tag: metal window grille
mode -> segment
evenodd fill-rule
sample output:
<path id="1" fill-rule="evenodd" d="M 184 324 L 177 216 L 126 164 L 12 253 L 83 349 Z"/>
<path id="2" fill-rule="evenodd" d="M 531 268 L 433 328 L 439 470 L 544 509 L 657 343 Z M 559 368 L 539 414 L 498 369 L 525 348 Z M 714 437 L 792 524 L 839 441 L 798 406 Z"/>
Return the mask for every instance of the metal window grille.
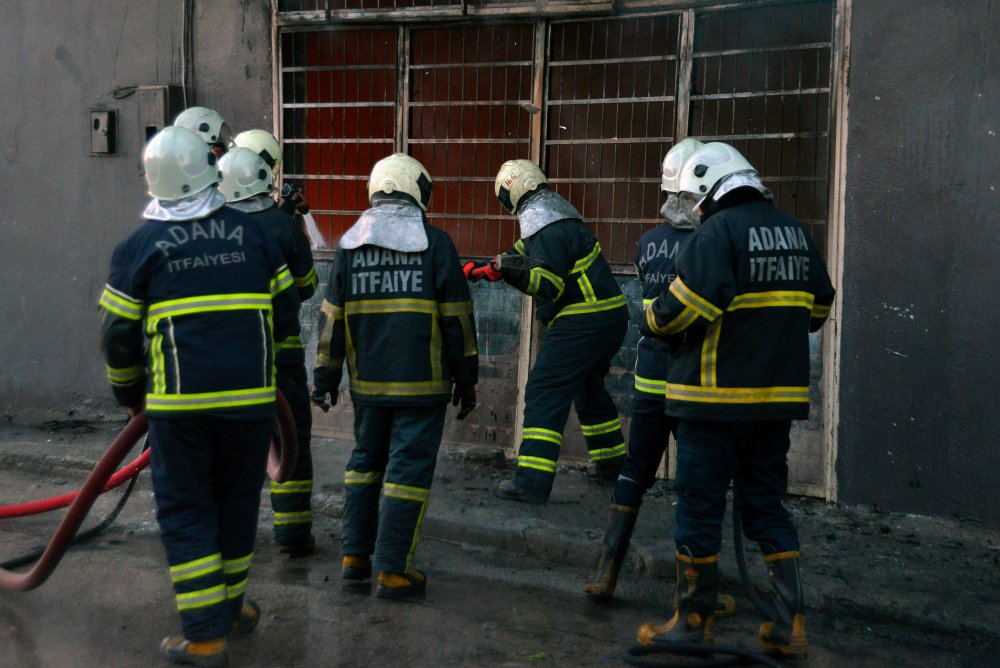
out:
<path id="1" fill-rule="evenodd" d="M 578 207 L 602 244 L 605 255 L 615 263 L 631 263 L 640 235 L 658 222 L 660 161 L 675 139 L 675 109 L 680 39 L 680 15 L 668 14 L 553 23 L 550 29 L 547 66 L 545 162 L 552 186 Z"/>
<path id="2" fill-rule="evenodd" d="M 530 24 L 414 29 L 410 34 L 410 61 L 406 70 L 408 116 L 404 142 L 410 153 L 427 167 L 435 182 L 429 221 L 448 231 L 462 254 L 482 256 L 510 248 L 516 240 L 516 221 L 503 213 L 494 195 L 494 178 L 501 162 L 516 157 L 529 157 L 530 108 L 532 87 L 534 27 Z"/>
<path id="3" fill-rule="evenodd" d="M 502 214 L 492 194 L 492 181 L 501 162 L 518 156 L 539 159 L 556 189 L 581 209 L 614 265 L 629 266 L 640 234 L 657 223 L 659 166 L 665 152 L 683 136 L 730 142 L 746 154 L 775 194 L 777 205 L 806 223 L 822 252 L 826 238 L 833 1 L 804 0 L 625 14 L 609 17 L 540 19 L 522 22 L 454 24 L 428 20 L 386 28 L 357 26 L 357 19 L 319 30 L 285 26 L 280 35 L 281 119 L 287 160 L 285 177 L 302 181 L 323 233 L 334 242 L 367 204 L 365 185 L 372 164 L 394 150 L 405 150 L 426 164 L 436 182 L 429 219 L 451 233 L 462 255 L 483 256 L 507 249 L 517 234 L 513 219 Z M 355 0 L 362 10 L 411 7 L 414 0 Z M 281 3 L 289 11 L 349 6 L 332 2 Z M 500 6 L 485 0 L 474 6 Z"/>
<path id="4" fill-rule="evenodd" d="M 805 223 L 824 257 L 828 204 L 830 94 L 833 8 L 831 2 L 802 3 L 698 12 L 694 28 L 690 107 L 690 134 L 701 139 L 731 142 L 756 167 L 766 185 L 774 192 L 776 205 Z"/>

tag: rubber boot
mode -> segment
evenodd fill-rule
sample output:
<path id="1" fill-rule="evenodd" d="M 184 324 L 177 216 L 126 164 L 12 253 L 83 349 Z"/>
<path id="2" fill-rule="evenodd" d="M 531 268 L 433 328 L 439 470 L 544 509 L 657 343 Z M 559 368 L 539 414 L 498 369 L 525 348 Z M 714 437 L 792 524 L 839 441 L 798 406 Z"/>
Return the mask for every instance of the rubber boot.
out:
<path id="1" fill-rule="evenodd" d="M 315 546 L 316 544 L 315 537 L 310 533 L 297 542 L 285 542 L 279 543 L 278 548 L 279 553 L 284 554 L 288 554 L 291 558 L 309 556 L 315 553 Z"/>
<path id="2" fill-rule="evenodd" d="M 228 653 L 226 639 L 222 638 L 207 641 L 197 642 L 190 641 L 181 635 L 165 638 L 161 643 L 161 651 L 167 660 L 171 663 L 196 666 L 202 668 L 225 668 L 228 664 Z"/>
<path id="3" fill-rule="evenodd" d="M 717 604 L 718 576 L 718 566 L 717 555 L 694 558 L 686 547 L 681 547 L 686 554 L 679 551 L 676 555 L 676 576 L 675 613 L 671 619 L 659 625 L 643 624 L 638 631 L 637 638 L 641 644 L 668 643 L 714 644 L 713 627 L 715 608 Z"/>
<path id="4" fill-rule="evenodd" d="M 602 486 L 613 486 L 617 480 L 625 461 L 625 456 L 621 455 L 610 459 L 595 461 L 593 474 L 589 477 L 592 482 Z"/>
<path id="5" fill-rule="evenodd" d="M 771 596 L 776 619 L 762 624 L 759 631 L 759 644 L 762 650 L 785 659 L 805 659 L 808 655 L 808 643 L 806 631 L 802 589 L 799 568 L 799 551 L 772 554 L 765 556 L 771 588 Z"/>
<path id="6" fill-rule="evenodd" d="M 501 499 L 521 502 L 534 505 L 543 505 L 547 503 L 548 497 L 549 496 L 533 493 L 521 487 L 517 483 L 515 478 L 501 482 L 494 490 L 494 495 Z"/>
<path id="7" fill-rule="evenodd" d="M 364 592 L 370 593 L 372 572 L 371 560 L 369 556 L 365 555 L 345 555 L 342 560 L 342 569 L 343 589 L 347 591 Z"/>
<path id="8" fill-rule="evenodd" d="M 237 634 L 248 634 L 255 630 L 259 622 L 261 611 L 259 605 L 250 599 L 246 599 L 236 619 L 232 623 L 232 633 Z"/>
<path id="9" fill-rule="evenodd" d="M 396 600 L 411 598 L 422 598 L 426 592 L 426 577 L 421 571 L 411 570 L 404 574 L 392 573 L 381 571 L 378 576 L 378 586 L 376 592 L 376 596 L 383 599 Z"/>
<path id="10" fill-rule="evenodd" d="M 613 503 L 611 505 L 603 540 L 603 548 L 598 560 L 595 571 L 589 582 L 584 585 L 584 590 L 594 601 L 609 601 L 613 596 L 622 563 L 628 548 L 637 519 L 638 509 Z"/>

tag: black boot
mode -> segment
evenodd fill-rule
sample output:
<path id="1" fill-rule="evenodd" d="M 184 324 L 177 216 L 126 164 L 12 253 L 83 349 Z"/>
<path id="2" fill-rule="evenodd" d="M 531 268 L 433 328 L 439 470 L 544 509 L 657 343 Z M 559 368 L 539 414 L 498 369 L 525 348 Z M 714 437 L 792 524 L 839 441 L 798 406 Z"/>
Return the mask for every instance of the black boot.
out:
<path id="1" fill-rule="evenodd" d="M 603 540 L 603 549 L 599 557 L 594 574 L 589 582 L 584 585 L 584 590 L 594 601 L 609 601 L 614 593 L 620 569 L 631 539 L 637 518 L 638 509 L 612 503 Z"/>
<path id="2" fill-rule="evenodd" d="M 808 643 L 806 631 L 802 589 L 799 568 L 799 551 L 777 553 L 765 556 L 771 588 L 771 596 L 776 615 L 774 620 L 762 624 L 759 631 L 759 646 L 765 651 L 787 659 L 806 659 L 808 654 Z"/>
<path id="3" fill-rule="evenodd" d="M 641 644 L 664 643 L 693 643 L 714 644 L 713 628 L 714 614 L 717 602 L 718 580 L 718 566 L 717 555 L 693 558 L 688 549 L 681 547 L 686 554 L 678 551 L 676 555 L 676 578 L 675 613 L 671 619 L 659 625 L 642 624 L 636 637 Z"/>

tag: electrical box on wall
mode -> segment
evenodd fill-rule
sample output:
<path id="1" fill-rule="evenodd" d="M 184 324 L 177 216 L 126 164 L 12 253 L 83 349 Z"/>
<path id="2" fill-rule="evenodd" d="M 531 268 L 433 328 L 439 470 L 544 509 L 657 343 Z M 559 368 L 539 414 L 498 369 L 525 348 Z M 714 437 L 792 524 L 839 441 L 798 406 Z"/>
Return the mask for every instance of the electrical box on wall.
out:
<path id="1" fill-rule="evenodd" d="M 154 85 L 142 85 L 138 86 L 139 102 L 139 126 L 142 133 L 142 146 L 157 132 L 167 126 L 172 124 L 173 120 L 184 108 L 184 101 L 183 90 L 179 85 L 169 84 L 158 84 Z"/>
<path id="2" fill-rule="evenodd" d="M 113 110 L 90 110 L 91 155 L 116 155 L 117 147 L 116 137 L 117 133 L 117 112 Z"/>

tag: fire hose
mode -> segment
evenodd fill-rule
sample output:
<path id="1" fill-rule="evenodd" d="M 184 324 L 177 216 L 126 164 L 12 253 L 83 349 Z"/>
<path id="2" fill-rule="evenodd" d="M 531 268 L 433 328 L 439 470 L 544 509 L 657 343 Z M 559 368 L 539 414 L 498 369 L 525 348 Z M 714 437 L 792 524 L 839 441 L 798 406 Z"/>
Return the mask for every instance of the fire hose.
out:
<path id="1" fill-rule="evenodd" d="M 0 569 L 0 589 L 27 591 L 38 587 L 47 580 L 72 544 L 79 528 L 99 495 L 133 478 L 149 464 L 149 450 L 145 451 L 124 468 L 116 472 L 118 466 L 129 452 L 143 437 L 147 430 L 148 423 L 144 413 L 139 413 L 127 423 L 89 475 L 80 490 L 49 499 L 10 506 L 0 506 L 0 518 L 16 517 L 40 513 L 69 505 L 69 509 L 52 538 L 30 571 L 20 574 L 7 569 L 23 562 L 23 558 L 5 562 Z M 297 453 L 297 440 L 294 422 L 289 405 L 279 389 L 277 393 L 277 415 L 279 442 L 272 441 L 267 464 L 269 477 L 278 482 L 286 482 L 294 471 Z M 108 518 L 112 519 L 120 509 L 121 502 Z M 104 520 L 102 527 L 111 522 Z"/>

